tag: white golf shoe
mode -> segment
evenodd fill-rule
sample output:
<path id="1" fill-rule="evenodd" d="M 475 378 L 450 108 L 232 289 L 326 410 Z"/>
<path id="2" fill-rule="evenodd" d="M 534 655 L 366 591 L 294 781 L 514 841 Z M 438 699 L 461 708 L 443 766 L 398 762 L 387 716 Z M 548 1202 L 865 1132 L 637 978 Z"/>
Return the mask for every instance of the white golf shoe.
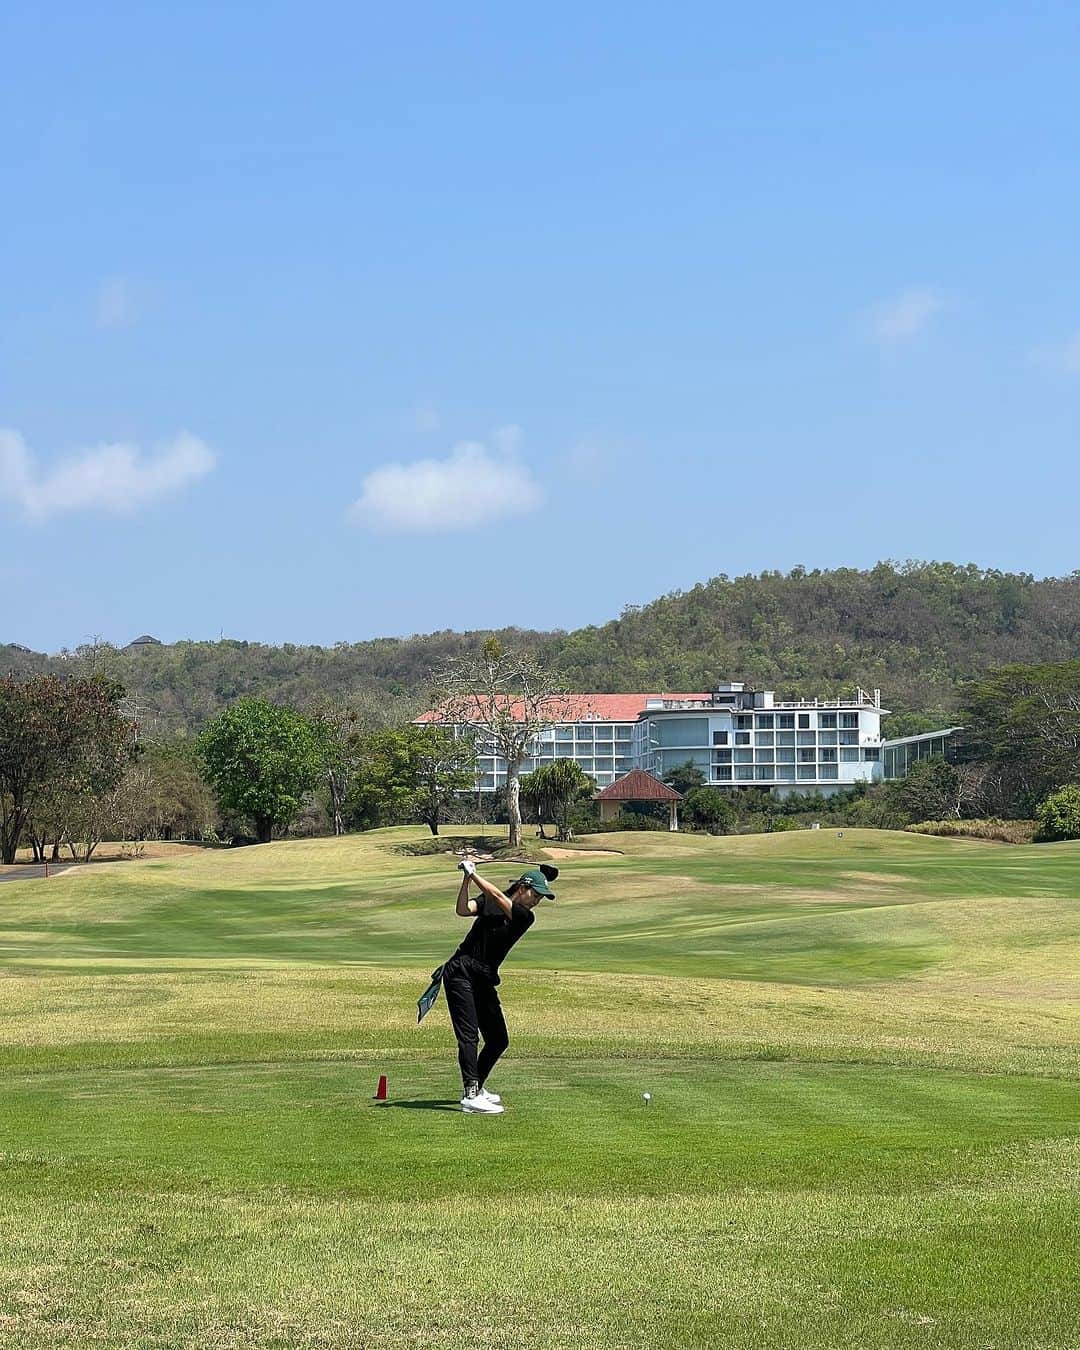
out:
<path id="1" fill-rule="evenodd" d="M 467 1093 L 462 1097 L 460 1105 L 463 1111 L 467 1113 L 498 1114 L 503 1113 L 504 1109 L 500 1102 L 494 1100 L 481 1089 L 471 1093 Z"/>
<path id="2" fill-rule="evenodd" d="M 489 1101 L 497 1105 L 501 1104 L 502 1100 L 499 1094 L 491 1092 L 485 1088 L 481 1087 L 479 1091 L 480 1095 L 484 1097 Z"/>

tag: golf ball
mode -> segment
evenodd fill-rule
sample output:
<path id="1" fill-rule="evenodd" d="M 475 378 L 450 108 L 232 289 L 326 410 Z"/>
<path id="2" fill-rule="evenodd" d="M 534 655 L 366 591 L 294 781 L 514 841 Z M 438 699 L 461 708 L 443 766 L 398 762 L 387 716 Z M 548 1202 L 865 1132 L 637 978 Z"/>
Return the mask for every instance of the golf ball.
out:
<path id="1" fill-rule="evenodd" d="M 648 1092 L 643 1092 L 643 1099 L 647 1104 L 651 1099 L 651 1094 Z"/>

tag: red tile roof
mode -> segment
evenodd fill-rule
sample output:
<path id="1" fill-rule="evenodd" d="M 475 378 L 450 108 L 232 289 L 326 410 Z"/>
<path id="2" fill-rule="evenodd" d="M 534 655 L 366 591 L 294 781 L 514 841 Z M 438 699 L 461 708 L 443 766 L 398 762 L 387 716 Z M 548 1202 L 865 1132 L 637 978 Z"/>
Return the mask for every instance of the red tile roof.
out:
<path id="1" fill-rule="evenodd" d="M 636 801 L 681 801 L 684 796 L 643 769 L 634 769 L 595 794 L 597 800 Z"/>
<path id="2" fill-rule="evenodd" d="M 641 713 L 645 711 L 647 702 L 652 699 L 699 701 L 707 701 L 710 695 L 698 693 L 575 693 L 553 701 L 553 708 L 558 707 L 557 719 L 562 722 L 583 721 L 609 721 L 629 722 L 636 721 Z M 430 710 L 417 718 L 418 723 L 436 720 L 436 714 Z"/>

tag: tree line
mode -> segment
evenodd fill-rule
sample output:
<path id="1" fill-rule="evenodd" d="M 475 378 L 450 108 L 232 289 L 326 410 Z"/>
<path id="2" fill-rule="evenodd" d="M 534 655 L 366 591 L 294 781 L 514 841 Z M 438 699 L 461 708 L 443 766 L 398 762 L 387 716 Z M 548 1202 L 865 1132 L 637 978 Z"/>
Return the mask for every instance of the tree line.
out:
<path id="1" fill-rule="evenodd" d="M 526 775 L 521 771 L 538 733 L 568 716 L 568 682 L 541 662 L 488 636 L 478 656 L 450 656 L 429 681 L 428 704 L 441 710 L 441 721 L 417 726 L 409 699 L 316 699 L 301 709 L 246 695 L 207 719 L 197 736 L 145 737 L 121 684 L 109 675 L 11 674 L 0 680 L 0 861 L 11 863 L 22 845 L 38 860 L 69 854 L 89 860 L 103 839 L 228 838 L 263 842 L 288 831 L 322 835 L 416 821 L 437 834 L 443 822 L 507 821 L 512 845 L 521 844 L 523 820 L 554 825 L 558 837 L 598 828 L 593 782 L 572 760 L 557 760 Z M 1080 659 L 997 668 L 966 686 L 956 756 L 920 761 L 904 779 L 832 795 L 779 799 L 753 789 L 729 793 L 708 786 L 689 764 L 668 779 L 685 797 L 682 819 L 691 829 L 793 829 L 811 815 L 831 823 L 897 828 L 919 821 L 957 821 L 989 817 L 1038 819 L 1042 839 L 1080 837 Z M 508 784 L 498 795 L 474 792 L 478 753 L 499 754 L 508 766 Z M 660 828 L 648 808 L 626 810 L 618 828 Z"/>

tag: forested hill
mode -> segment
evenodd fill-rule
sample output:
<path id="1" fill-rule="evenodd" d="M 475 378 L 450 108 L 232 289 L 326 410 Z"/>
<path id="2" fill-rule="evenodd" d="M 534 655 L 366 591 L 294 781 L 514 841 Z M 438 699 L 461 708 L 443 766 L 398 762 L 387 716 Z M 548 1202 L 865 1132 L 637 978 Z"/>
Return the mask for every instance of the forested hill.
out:
<path id="1" fill-rule="evenodd" d="M 944 563 L 880 564 L 869 570 L 794 571 L 713 580 L 625 611 L 618 620 L 568 633 L 500 632 L 504 644 L 525 644 L 562 669 L 576 688 L 598 691 L 708 688 L 719 679 L 736 679 L 793 696 L 847 693 L 856 683 L 881 689 L 886 706 L 900 711 L 950 714 L 958 705 L 962 681 L 995 665 L 1080 657 L 1080 573 L 1048 580 Z M 477 650 L 487 633 L 440 633 L 327 647 L 275 646 L 230 640 L 141 647 L 130 651 L 94 649 L 48 657 L 0 645 L 0 669 L 68 671 L 96 664 L 121 680 L 145 710 L 146 723 L 162 730 L 193 729 L 224 704 L 250 692 L 300 706 L 323 694 L 344 697 L 420 696 L 430 670 L 448 655 Z"/>

